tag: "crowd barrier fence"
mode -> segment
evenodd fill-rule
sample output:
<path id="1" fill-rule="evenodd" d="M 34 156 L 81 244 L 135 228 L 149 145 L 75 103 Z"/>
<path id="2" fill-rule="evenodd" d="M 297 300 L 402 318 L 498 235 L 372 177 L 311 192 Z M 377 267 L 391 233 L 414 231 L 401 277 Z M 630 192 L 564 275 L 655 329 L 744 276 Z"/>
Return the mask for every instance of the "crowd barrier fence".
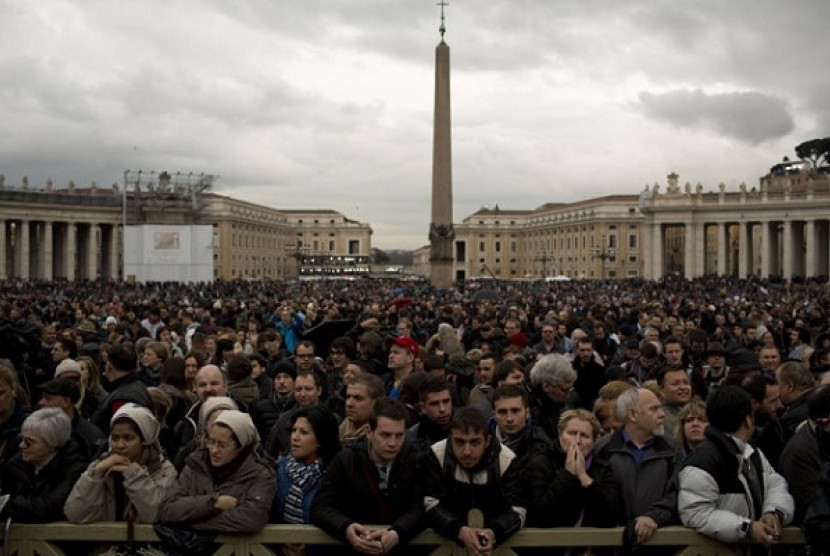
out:
<path id="1" fill-rule="evenodd" d="M 73 543 L 85 542 L 118 543 L 126 541 L 127 530 L 126 523 L 118 522 L 77 525 L 62 522 L 47 524 L 13 524 L 5 530 L 4 541 L 9 556 L 57 556 L 81 554 L 71 549 Z M 238 535 L 224 534 L 218 536 L 215 556 L 264 556 L 278 554 L 278 545 L 290 543 L 326 545 L 339 543 L 318 528 L 310 525 L 269 525 L 262 532 L 251 535 Z M 525 547 L 577 547 L 581 548 L 622 547 L 622 528 L 605 529 L 593 528 L 525 528 L 516 534 L 505 544 L 494 551 L 495 556 L 515 554 L 512 548 Z M 647 545 L 677 547 L 677 556 L 714 556 L 734 554 L 734 549 L 703 536 L 688 528 L 674 526 L 659 529 Z M 435 546 L 432 556 L 466 554 L 456 543 L 451 543 L 431 530 L 426 530 L 413 540 L 411 544 Z M 159 541 L 151 525 L 135 525 L 134 541 L 146 543 Z M 784 528 L 781 544 L 798 545 L 805 543 L 802 532 L 796 528 Z"/>

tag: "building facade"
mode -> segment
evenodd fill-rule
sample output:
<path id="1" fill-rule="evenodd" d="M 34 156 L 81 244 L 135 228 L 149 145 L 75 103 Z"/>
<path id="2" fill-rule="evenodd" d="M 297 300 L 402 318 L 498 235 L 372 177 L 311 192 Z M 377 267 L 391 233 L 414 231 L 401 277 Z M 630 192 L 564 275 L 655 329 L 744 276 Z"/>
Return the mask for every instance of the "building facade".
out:
<path id="1" fill-rule="evenodd" d="M 665 192 L 656 184 L 637 195 L 612 195 L 571 203 L 552 203 L 530 210 L 507 210 L 483 207 L 455 226 L 454 270 L 455 280 L 486 276 L 504 279 L 539 278 L 561 275 L 573 279 L 624 278 L 640 277 L 655 279 L 670 274 L 691 278 L 709 274 L 791 278 L 830 276 L 830 178 L 827 173 L 814 171 L 799 162 L 778 164 L 751 189 L 742 183 L 736 191 L 726 191 L 725 184 L 705 193 L 702 184 L 680 186 L 678 174 L 668 174 Z M 416 250 L 415 272 L 429 276 L 429 245 Z"/>
<path id="2" fill-rule="evenodd" d="M 26 178 L 20 186 L 10 186 L 0 177 L 0 278 L 45 279 L 123 279 L 123 227 L 139 224 L 180 224 L 195 223 L 211 225 L 213 229 L 213 259 L 214 277 L 224 279 L 288 279 L 297 277 L 303 265 L 303 255 L 324 254 L 341 260 L 341 266 L 347 266 L 358 254 L 367 264 L 371 249 L 371 227 L 332 210 L 284 211 L 212 193 L 202 193 L 197 202 L 167 194 L 129 191 L 125 199 L 123 189 L 116 184 L 109 188 L 77 187 L 71 182 L 64 188 L 55 187 L 51 180 L 43 187 L 30 187 Z"/>

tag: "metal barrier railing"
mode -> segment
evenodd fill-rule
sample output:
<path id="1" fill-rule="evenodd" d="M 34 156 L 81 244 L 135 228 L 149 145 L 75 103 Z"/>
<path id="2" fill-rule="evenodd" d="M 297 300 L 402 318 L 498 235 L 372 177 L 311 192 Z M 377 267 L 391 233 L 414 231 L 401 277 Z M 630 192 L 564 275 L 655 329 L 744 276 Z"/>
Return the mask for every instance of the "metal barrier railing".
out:
<path id="1" fill-rule="evenodd" d="M 74 542 L 124 543 L 127 538 L 127 527 L 125 522 L 112 522 L 82 525 L 61 522 L 33 525 L 16 523 L 6 528 L 4 539 L 4 555 L 35 556 L 61 556 L 65 552 L 57 545 L 70 546 Z M 336 540 L 312 525 L 270 525 L 255 535 L 219 535 L 216 540 L 218 556 L 241 556 L 274 554 L 277 544 L 340 544 Z M 595 528 L 525 528 L 513 536 L 502 547 L 498 547 L 494 554 L 511 554 L 513 547 L 622 547 L 622 528 L 603 529 Z M 732 548 L 701 535 L 690 529 L 680 526 L 660 528 L 647 545 L 676 547 L 683 556 L 713 556 L 734 554 Z M 435 547 L 433 554 L 465 554 L 461 548 L 431 530 L 426 530 L 410 543 Z M 158 539 L 151 525 L 136 525 L 134 535 L 135 542 L 156 542 Z M 784 528 L 781 544 L 799 545 L 804 543 L 804 537 L 798 528 Z M 66 553 L 75 554 L 70 549 Z"/>

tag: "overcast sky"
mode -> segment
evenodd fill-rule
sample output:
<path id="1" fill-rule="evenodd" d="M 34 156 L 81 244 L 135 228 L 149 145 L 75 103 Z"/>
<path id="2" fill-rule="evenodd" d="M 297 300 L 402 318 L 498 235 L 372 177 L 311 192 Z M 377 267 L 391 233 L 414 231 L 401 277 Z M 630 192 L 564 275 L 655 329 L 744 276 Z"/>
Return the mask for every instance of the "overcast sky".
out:
<path id="1" fill-rule="evenodd" d="M 438 0 L 145 0 L 129 3 L 98 0 L 0 0 L 0 170 L 13 185 L 27 175 L 33 188 L 52 178 L 57 185 L 119 182 L 126 168 L 219 174 L 216 192 L 279 208 L 332 208 L 373 225 L 373 245 L 384 248 L 415 248 L 428 242 L 435 47 L 440 37 Z M 687 181 L 713 191 L 721 181 L 734 190 L 742 181 L 751 186 L 800 141 L 830 135 L 830 82 L 828 78 L 830 1 L 708 0 L 681 2 L 646 0 L 449 0 L 445 40 L 451 47 L 455 222 L 484 206 L 529 210 L 547 202 L 570 202 L 604 194 L 637 193 L 674 171 Z"/>

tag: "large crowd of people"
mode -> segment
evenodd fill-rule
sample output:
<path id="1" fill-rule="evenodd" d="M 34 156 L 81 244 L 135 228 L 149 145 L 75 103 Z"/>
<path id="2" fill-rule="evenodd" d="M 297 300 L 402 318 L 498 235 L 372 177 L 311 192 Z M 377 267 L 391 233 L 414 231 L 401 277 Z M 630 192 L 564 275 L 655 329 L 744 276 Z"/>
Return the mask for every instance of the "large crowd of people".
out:
<path id="1" fill-rule="evenodd" d="M 368 554 L 409 553 L 408 541 L 428 527 L 477 555 L 488 555 L 523 527 L 623 527 L 627 547 L 645 544 L 660 527 L 683 524 L 722 542 L 774 546 L 789 523 L 803 528 L 812 554 L 830 553 L 830 291 L 824 281 L 782 281 L 710 276 L 690 281 L 670 276 L 656 282 L 640 280 L 545 282 L 478 280 L 439 290 L 426 282 L 376 281 L 162 283 L 0 282 L 0 492 L 7 496 L 0 518 L 27 523 L 116 521 L 153 524 L 161 543 L 88 544 L 88 553 L 211 554 L 216 534 L 257 532 L 269 523 L 313 523 L 343 543 L 343 549 Z M 324 552 L 321 547 L 284 544 L 282 554 Z"/>

